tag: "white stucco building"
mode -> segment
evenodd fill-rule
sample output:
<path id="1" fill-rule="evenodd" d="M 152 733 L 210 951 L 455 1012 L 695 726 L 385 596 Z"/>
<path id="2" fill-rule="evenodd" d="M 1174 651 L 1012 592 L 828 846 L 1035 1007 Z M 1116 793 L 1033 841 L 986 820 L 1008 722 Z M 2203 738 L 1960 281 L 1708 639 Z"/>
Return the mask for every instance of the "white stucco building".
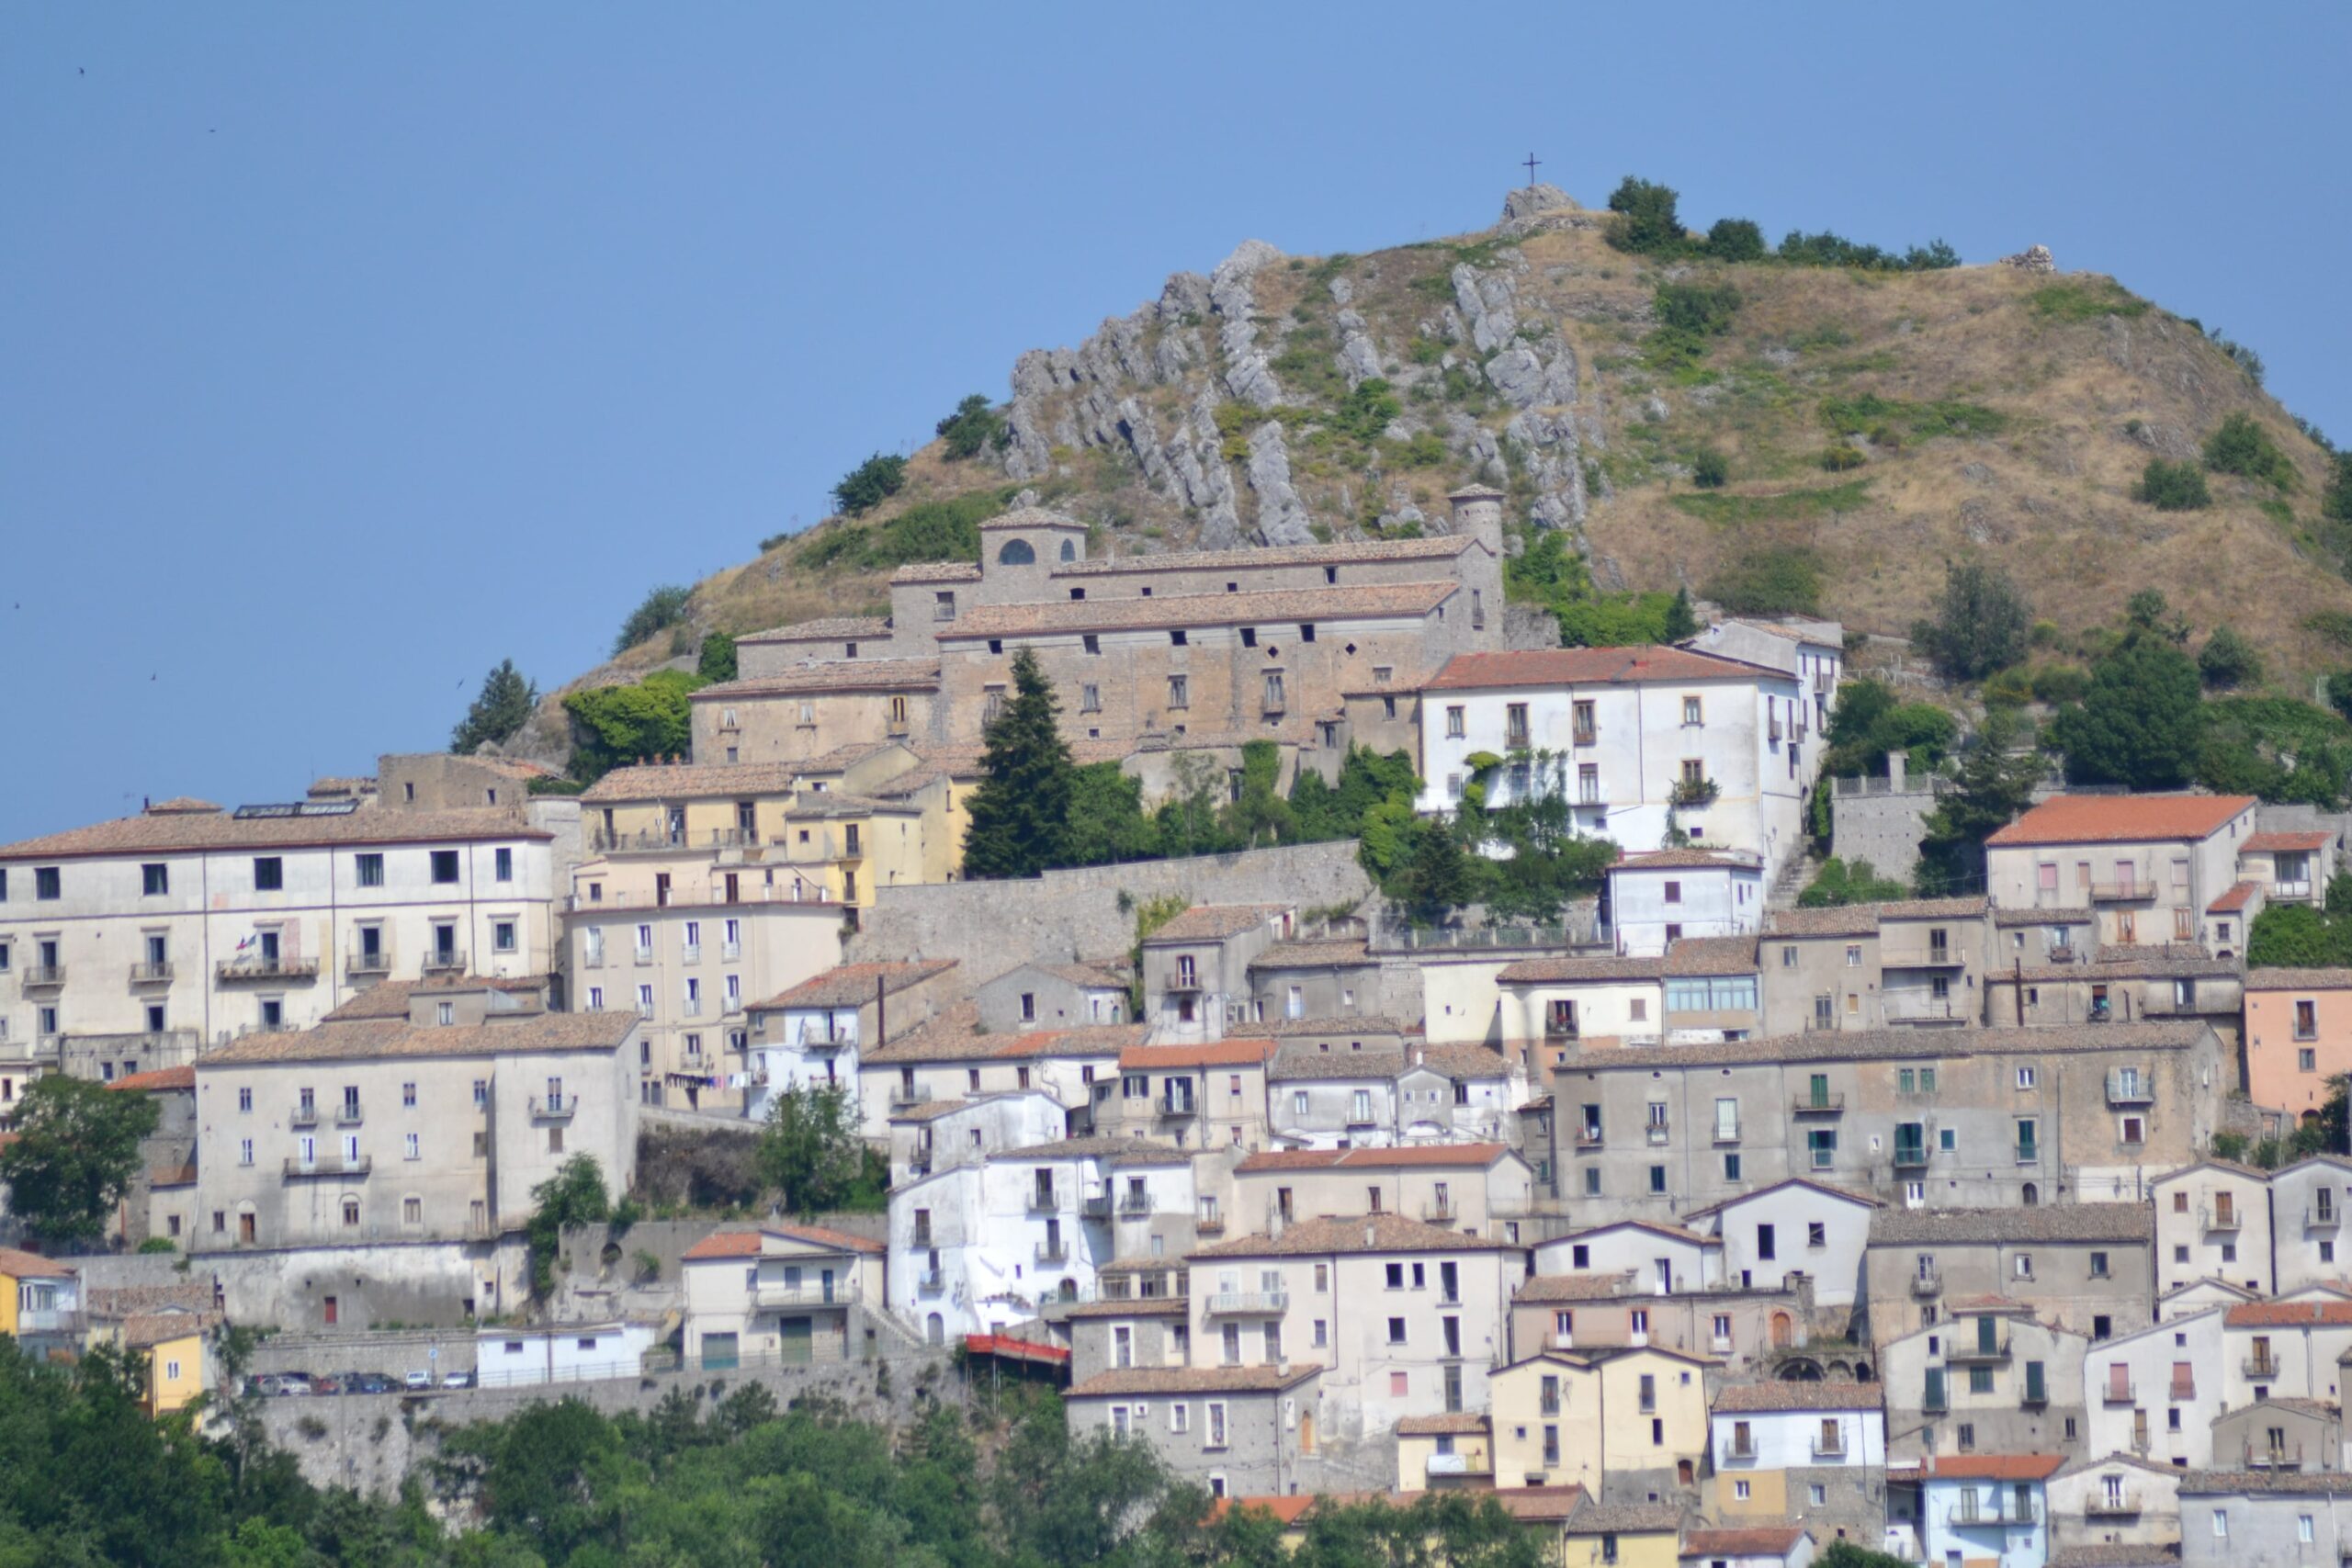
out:
<path id="1" fill-rule="evenodd" d="M 2084 1451 L 2091 1454 L 2131 1453 L 2161 1464 L 2209 1469 L 2213 1458 L 2211 1423 L 2226 1407 L 2222 1369 L 2224 1308 L 2212 1307 L 2090 1346 L 2085 1355 L 2083 1380 L 2086 1405 Z"/>
<path id="2" fill-rule="evenodd" d="M 1718 1279 L 1708 1281 L 1746 1290 L 1782 1289 L 1791 1275 L 1801 1274 L 1812 1280 L 1816 1307 L 1851 1306 L 1858 1292 L 1872 1213 L 1884 1206 L 1875 1199 L 1804 1178 L 1789 1178 L 1686 1215 L 1686 1220 L 1714 1240 Z"/>
<path id="3" fill-rule="evenodd" d="M 1625 852 L 1606 874 L 1610 931 L 1621 954 L 1662 956 L 1672 943 L 1687 938 L 1753 935 L 1760 930 L 1766 891 L 1761 855 L 1746 851 L 1689 848 Z"/>

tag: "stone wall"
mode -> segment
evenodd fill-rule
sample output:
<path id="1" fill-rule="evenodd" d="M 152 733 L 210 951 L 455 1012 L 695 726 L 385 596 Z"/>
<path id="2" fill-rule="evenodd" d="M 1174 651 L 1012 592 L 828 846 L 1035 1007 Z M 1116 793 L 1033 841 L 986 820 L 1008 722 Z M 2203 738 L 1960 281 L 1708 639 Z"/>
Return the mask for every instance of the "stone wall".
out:
<path id="1" fill-rule="evenodd" d="M 1928 815 L 1934 809 L 1937 795 L 1925 781 L 1894 781 L 1884 778 L 1827 780 L 1832 792 L 1833 853 L 1848 863 L 1865 859 L 1879 874 L 1907 882 L 1917 868 Z"/>
<path id="2" fill-rule="evenodd" d="M 1133 942 L 1134 916 L 1119 907 L 1123 892 L 1135 903 L 1172 891 L 1197 904 L 1279 903 L 1304 908 L 1362 901 L 1372 890 L 1352 840 L 1190 858 L 1047 872 L 1038 878 L 879 888 L 865 930 L 851 940 L 849 962 L 954 957 L 967 965 L 976 985 L 1024 960 L 1050 962 L 1125 954 Z"/>
<path id="3" fill-rule="evenodd" d="M 205 1254 L 191 1260 L 166 1255 L 104 1255 L 74 1259 L 86 1283 L 101 1286 L 177 1284 L 211 1279 L 230 1321 L 302 1331 L 322 1328 L 327 1297 L 335 1299 L 337 1325 L 351 1331 L 384 1322 L 456 1327 L 476 1310 L 494 1310 L 494 1304 L 478 1300 L 483 1279 L 513 1279 L 523 1262 L 519 1239 L 504 1241 L 442 1242 L 283 1249 L 253 1249 Z"/>
<path id="4" fill-rule="evenodd" d="M 800 1367 L 764 1367 L 721 1372 L 684 1371 L 548 1386 L 458 1390 L 431 1393 L 264 1399 L 258 1404 L 269 1440 L 294 1455 L 308 1481 L 318 1486 L 345 1485 L 380 1498 L 396 1495 L 403 1477 L 439 1455 L 442 1431 L 481 1421 L 504 1420 L 535 1404 L 577 1398 L 607 1414 L 652 1411 L 673 1390 L 684 1390 L 704 1414 L 739 1387 L 756 1382 L 773 1393 L 778 1408 L 809 1396 L 838 1400 L 854 1418 L 887 1424 L 906 1423 L 933 1404 L 966 1404 L 971 1393 L 945 1351 L 910 1346 L 887 1331 L 875 1337 L 876 1359 Z M 381 1362 L 357 1370 L 388 1371 L 397 1377 L 406 1367 Z M 333 1369 L 314 1364 L 303 1370 L 322 1372 Z"/>

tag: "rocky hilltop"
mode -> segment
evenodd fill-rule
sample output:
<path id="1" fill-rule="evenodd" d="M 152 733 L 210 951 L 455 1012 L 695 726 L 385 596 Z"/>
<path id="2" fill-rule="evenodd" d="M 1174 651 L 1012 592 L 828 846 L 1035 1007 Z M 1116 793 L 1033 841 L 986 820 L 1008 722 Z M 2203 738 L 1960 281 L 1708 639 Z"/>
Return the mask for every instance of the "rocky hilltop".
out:
<path id="1" fill-rule="evenodd" d="M 695 629 L 741 631 L 876 604 L 890 565 L 954 548 L 975 513 L 1022 493 L 1099 525 L 1101 549 L 1126 553 L 1442 530 L 1447 490 L 1476 479 L 1505 488 L 1515 529 L 1557 532 L 1588 560 L 1598 590 L 1706 590 L 1743 561 L 1801 551 L 1819 569 L 1819 608 L 1863 630 L 1898 635 L 1929 606 L 1949 559 L 1977 553 L 2004 564 L 2062 637 L 2113 618 L 2133 590 L 2156 585 L 2199 626 L 2233 624 L 2290 675 L 2342 664 L 2343 649 L 2312 628 L 2352 600 L 2319 507 L 2329 460 L 2224 344 L 2098 275 L 2060 273 L 2040 248 L 2000 263 L 1918 271 L 1645 257 L 1611 246 L 1602 215 L 1542 186 L 1513 192 L 1489 231 L 1356 255 L 1294 257 L 1252 239 L 1205 273 L 1178 272 L 1152 300 L 1076 344 L 1021 355 L 980 450 L 957 460 L 937 441 L 910 458 L 902 489 L 858 518 L 829 520 L 699 585 L 689 611 Z M 2209 507 L 2166 513 L 2134 498 L 2151 457 L 2191 461 L 2226 415 L 2256 419 L 2293 467 L 2287 485 L 2214 474 Z"/>

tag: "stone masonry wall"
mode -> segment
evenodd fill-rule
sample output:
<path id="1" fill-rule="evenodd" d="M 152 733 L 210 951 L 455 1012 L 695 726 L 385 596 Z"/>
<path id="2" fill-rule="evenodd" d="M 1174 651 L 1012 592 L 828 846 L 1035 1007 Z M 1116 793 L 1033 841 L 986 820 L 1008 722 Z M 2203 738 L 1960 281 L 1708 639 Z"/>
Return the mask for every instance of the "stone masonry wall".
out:
<path id="1" fill-rule="evenodd" d="M 1166 893 L 1180 893 L 1195 904 L 1281 903 L 1304 908 L 1360 901 L 1372 891 L 1352 840 L 1183 859 L 1051 871 L 1035 879 L 880 887 L 865 930 L 850 942 L 851 962 L 954 957 L 967 965 L 976 985 L 1025 960 L 1049 962 L 1124 954 L 1133 942 L 1134 917 L 1118 907 L 1122 892 L 1136 902 Z"/>
<path id="2" fill-rule="evenodd" d="M 1880 875 L 1907 882 L 1917 867 L 1927 818 L 1936 805 L 1936 795 L 1928 788 L 1910 788 L 1898 793 L 1834 793 L 1832 799 L 1833 853 L 1848 863 L 1865 859 Z M 1860 781 L 1831 780 L 1831 789 L 1853 781 L 1885 787 L 1889 782 L 1883 778 Z"/>

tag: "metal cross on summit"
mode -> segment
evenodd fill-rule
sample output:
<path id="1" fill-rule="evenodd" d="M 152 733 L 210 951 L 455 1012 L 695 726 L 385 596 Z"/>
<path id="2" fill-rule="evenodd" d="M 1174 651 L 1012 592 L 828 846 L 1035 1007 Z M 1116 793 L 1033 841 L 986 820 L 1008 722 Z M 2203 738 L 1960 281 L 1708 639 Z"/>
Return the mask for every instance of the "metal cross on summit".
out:
<path id="1" fill-rule="evenodd" d="M 1523 162 L 1529 172 L 1529 186 L 1531 190 L 1535 183 L 1534 173 L 1540 163 L 1531 151 L 1531 155 Z"/>

